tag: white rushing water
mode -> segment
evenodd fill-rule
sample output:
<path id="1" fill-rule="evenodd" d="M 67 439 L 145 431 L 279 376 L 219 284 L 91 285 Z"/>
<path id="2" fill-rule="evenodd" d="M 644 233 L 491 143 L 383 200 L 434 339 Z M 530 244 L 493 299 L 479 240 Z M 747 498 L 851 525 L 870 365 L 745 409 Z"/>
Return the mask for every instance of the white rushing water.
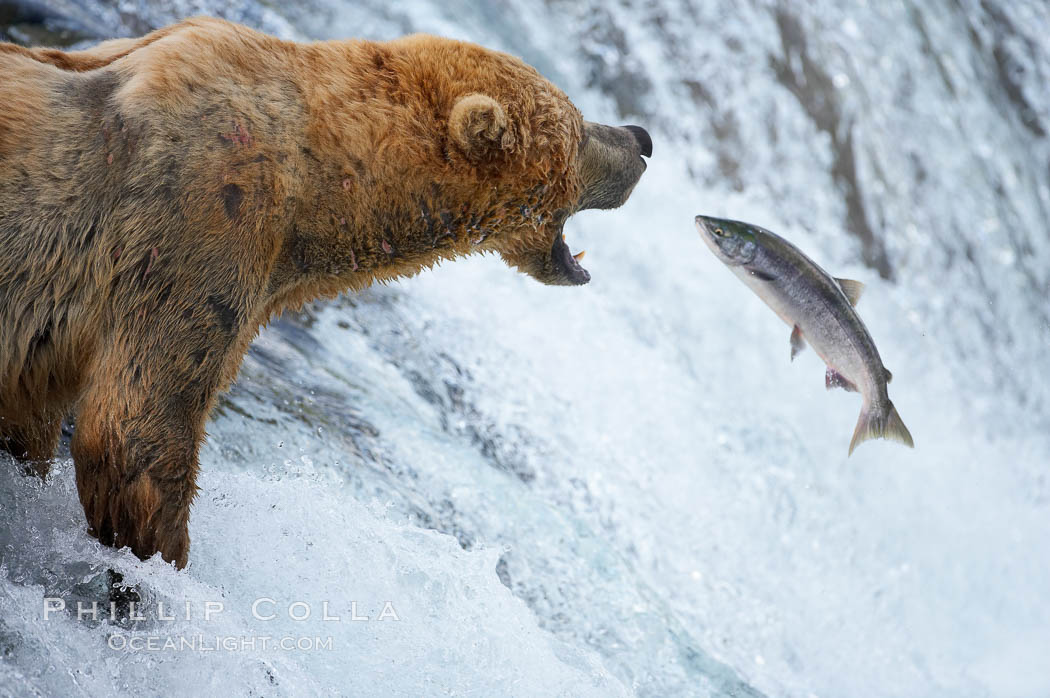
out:
<path id="1" fill-rule="evenodd" d="M 565 229 L 572 249 L 585 249 L 593 281 L 583 288 L 545 288 L 490 258 L 471 259 L 286 318 L 264 331 L 211 424 L 192 518 L 190 563 L 185 571 L 101 547 L 85 534 L 70 461 L 59 459 L 46 484 L 0 467 L 0 695 L 497 695 L 1044 696 L 1050 694 L 1050 546 L 1050 386 L 1049 96 L 1050 12 L 1044 2 L 957 3 L 579 2 L 330 2 L 294 11 L 253 5 L 104 3 L 88 9 L 123 33 L 198 12 L 228 15 L 289 36 L 386 38 L 421 30 L 467 39 L 521 55 L 562 86 L 591 120 L 646 125 L 656 144 L 648 172 L 623 210 L 580 214 Z M 789 362 L 788 328 L 711 256 L 691 226 L 697 212 L 754 221 L 793 240 L 832 273 L 868 284 L 859 309 L 895 378 L 889 389 L 917 448 L 873 441 L 845 457 L 861 399 L 824 389 L 822 362 L 810 351 Z M 148 621 L 116 624 L 44 612 L 45 598 L 99 601 L 104 570 L 117 569 L 144 597 Z M 256 638 L 257 646 L 207 651 L 119 648 L 150 637 Z M 303 650 L 262 648 L 262 637 L 321 639 Z M 175 621 L 158 619 L 157 603 L 177 609 Z"/>

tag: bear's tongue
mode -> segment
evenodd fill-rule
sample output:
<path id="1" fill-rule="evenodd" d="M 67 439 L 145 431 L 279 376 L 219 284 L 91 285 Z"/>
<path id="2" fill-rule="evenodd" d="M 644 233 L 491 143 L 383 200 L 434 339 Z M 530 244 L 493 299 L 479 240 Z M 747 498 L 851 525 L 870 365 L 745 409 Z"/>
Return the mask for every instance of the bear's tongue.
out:
<path id="1" fill-rule="evenodd" d="M 551 252 L 551 262 L 561 273 L 566 283 L 570 285 L 580 285 L 588 283 L 591 277 L 588 271 L 578 263 L 584 256 L 584 250 L 573 256 L 565 240 L 563 235 L 556 235 Z"/>

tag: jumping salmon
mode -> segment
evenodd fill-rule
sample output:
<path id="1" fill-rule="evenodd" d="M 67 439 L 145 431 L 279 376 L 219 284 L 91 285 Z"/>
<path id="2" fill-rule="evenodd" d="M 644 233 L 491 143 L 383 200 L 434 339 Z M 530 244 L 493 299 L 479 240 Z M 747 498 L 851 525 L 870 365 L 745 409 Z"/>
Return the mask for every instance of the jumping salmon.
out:
<path id="1" fill-rule="evenodd" d="M 863 404 L 849 449 L 849 455 L 862 442 L 875 438 L 885 438 L 913 447 L 913 439 L 888 396 L 887 385 L 893 376 L 884 366 L 874 342 L 854 307 L 862 294 L 864 284 L 853 280 L 833 278 L 791 243 L 770 231 L 746 223 L 697 215 L 695 221 L 701 236 L 717 257 L 727 266 L 792 328 L 790 339 L 792 359 L 809 343 L 827 365 L 826 388 L 839 387 L 862 394 Z"/>

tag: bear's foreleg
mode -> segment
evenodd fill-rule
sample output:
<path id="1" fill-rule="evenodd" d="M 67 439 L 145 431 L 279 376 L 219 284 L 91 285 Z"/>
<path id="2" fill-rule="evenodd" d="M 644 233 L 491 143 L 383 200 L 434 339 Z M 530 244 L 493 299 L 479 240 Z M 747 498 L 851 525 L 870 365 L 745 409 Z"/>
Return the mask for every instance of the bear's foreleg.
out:
<path id="1" fill-rule="evenodd" d="M 142 560 L 160 552 L 163 559 L 184 568 L 189 550 L 188 522 L 191 503 L 195 495 L 199 445 L 202 441 L 208 410 L 221 385 L 226 357 L 209 353 L 174 355 L 183 344 L 146 334 L 152 346 L 123 345 L 116 341 L 102 357 L 81 400 L 71 449 L 75 465 L 78 490 L 91 533 L 105 544 L 119 548 L 127 546 Z"/>

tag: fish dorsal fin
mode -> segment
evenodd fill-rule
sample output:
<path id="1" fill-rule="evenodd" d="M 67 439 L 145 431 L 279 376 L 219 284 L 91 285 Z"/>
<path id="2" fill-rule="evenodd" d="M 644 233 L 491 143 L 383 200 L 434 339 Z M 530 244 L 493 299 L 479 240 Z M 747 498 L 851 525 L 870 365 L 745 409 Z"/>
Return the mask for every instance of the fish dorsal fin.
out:
<path id="1" fill-rule="evenodd" d="M 884 367 L 884 369 L 885 379 L 886 383 L 890 383 L 893 379 L 893 375 L 890 370 Z"/>
<path id="2" fill-rule="evenodd" d="M 791 360 L 793 361 L 797 354 L 803 350 L 806 346 L 806 343 L 799 326 L 795 325 L 790 336 L 791 354 Z"/>
<path id="3" fill-rule="evenodd" d="M 852 306 L 856 306 L 862 295 L 865 287 L 863 283 L 855 280 L 840 278 L 835 278 L 836 281 L 848 299 Z"/>

